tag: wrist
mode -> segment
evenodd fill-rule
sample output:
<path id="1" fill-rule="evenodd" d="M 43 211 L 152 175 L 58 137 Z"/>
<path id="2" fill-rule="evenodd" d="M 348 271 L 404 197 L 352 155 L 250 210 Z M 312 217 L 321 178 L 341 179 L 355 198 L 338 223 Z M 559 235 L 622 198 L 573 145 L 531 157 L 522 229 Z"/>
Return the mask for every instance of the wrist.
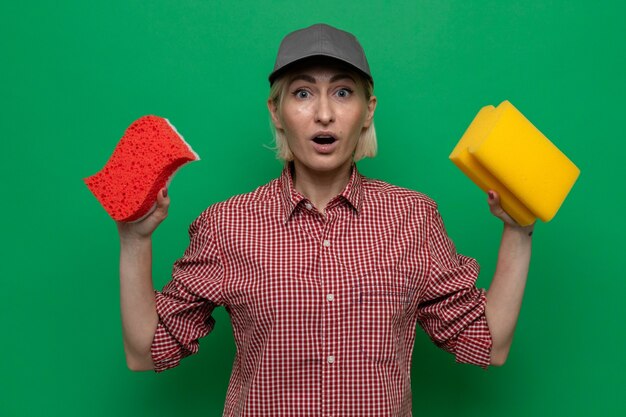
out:
<path id="1" fill-rule="evenodd" d="M 121 246 L 142 246 L 151 244 L 151 235 L 146 236 L 133 233 L 119 233 L 120 242 Z"/>
<path id="2" fill-rule="evenodd" d="M 534 229 L 534 223 L 530 225 L 526 226 L 521 226 L 516 224 L 514 225 L 505 222 L 504 227 L 505 231 L 509 230 L 510 232 L 518 234 L 529 238 L 533 235 Z"/>

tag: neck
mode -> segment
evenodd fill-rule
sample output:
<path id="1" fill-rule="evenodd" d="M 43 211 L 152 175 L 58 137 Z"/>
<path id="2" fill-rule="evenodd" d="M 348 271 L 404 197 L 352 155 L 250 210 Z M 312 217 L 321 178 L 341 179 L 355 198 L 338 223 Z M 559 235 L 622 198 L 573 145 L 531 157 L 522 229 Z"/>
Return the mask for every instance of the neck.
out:
<path id="1" fill-rule="evenodd" d="M 293 165 L 292 175 L 295 189 L 311 201 L 311 202 L 319 211 L 323 213 L 328 203 L 335 197 L 343 191 L 349 180 L 351 174 L 352 164 L 352 160 L 332 171 L 313 171 L 295 161 Z"/>

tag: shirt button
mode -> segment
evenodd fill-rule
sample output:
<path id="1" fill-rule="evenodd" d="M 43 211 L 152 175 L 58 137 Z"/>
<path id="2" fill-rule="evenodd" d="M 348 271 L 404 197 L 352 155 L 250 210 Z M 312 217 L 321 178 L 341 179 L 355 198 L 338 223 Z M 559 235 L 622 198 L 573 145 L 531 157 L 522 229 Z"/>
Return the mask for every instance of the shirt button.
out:
<path id="1" fill-rule="evenodd" d="M 327 362 L 330 364 L 334 363 L 335 359 L 336 358 L 332 355 L 330 355 L 329 357 L 328 355 Z"/>
<path id="2" fill-rule="evenodd" d="M 325 247 L 329 247 L 330 245 L 330 241 L 328 240 L 324 240 L 323 242 L 323 246 Z"/>
<path id="3" fill-rule="evenodd" d="M 333 301 L 334 299 L 334 295 L 332 294 L 328 294 L 327 297 L 327 301 Z"/>
<path id="4" fill-rule="evenodd" d="M 311 206 L 313 205 L 309 203 L 305 203 L 305 206 L 307 210 L 311 210 L 313 206 Z"/>

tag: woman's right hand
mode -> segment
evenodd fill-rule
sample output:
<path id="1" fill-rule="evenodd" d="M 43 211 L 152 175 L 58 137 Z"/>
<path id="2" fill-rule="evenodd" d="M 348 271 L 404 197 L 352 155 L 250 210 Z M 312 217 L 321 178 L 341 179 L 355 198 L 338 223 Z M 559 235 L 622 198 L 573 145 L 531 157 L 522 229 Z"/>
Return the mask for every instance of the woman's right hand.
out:
<path id="1" fill-rule="evenodd" d="M 147 370 L 155 368 L 151 356 L 151 346 L 158 322 L 154 289 L 152 279 L 152 244 L 151 235 L 167 216 L 170 200 L 167 196 L 166 188 L 159 190 L 155 209 L 143 219 L 132 223 L 116 222 L 120 238 L 120 301 L 122 316 L 122 325 L 124 346 L 128 367 L 133 370 Z"/>
<path id="2" fill-rule="evenodd" d="M 167 188 L 162 188 L 157 195 L 156 209 L 142 220 L 134 222 L 116 222 L 119 234 L 121 239 L 145 239 L 150 238 L 152 234 L 160 224 L 167 216 L 170 203 L 170 199 L 167 194 Z"/>

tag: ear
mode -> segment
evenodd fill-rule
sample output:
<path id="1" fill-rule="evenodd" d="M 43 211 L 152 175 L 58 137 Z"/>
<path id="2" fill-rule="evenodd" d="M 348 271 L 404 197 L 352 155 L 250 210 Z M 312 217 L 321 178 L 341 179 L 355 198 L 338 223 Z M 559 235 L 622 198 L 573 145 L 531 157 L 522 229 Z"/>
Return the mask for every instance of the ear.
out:
<path id="1" fill-rule="evenodd" d="M 377 104 L 377 97 L 372 95 L 368 101 L 366 117 L 364 123 L 364 127 L 365 129 L 369 128 L 372 122 Z"/>
<path id="2" fill-rule="evenodd" d="M 267 102 L 267 106 L 270 113 L 271 118 L 272 122 L 273 123 L 275 128 L 278 129 L 282 130 L 283 129 L 278 112 L 277 106 L 275 104 L 272 99 L 268 99 Z"/>

